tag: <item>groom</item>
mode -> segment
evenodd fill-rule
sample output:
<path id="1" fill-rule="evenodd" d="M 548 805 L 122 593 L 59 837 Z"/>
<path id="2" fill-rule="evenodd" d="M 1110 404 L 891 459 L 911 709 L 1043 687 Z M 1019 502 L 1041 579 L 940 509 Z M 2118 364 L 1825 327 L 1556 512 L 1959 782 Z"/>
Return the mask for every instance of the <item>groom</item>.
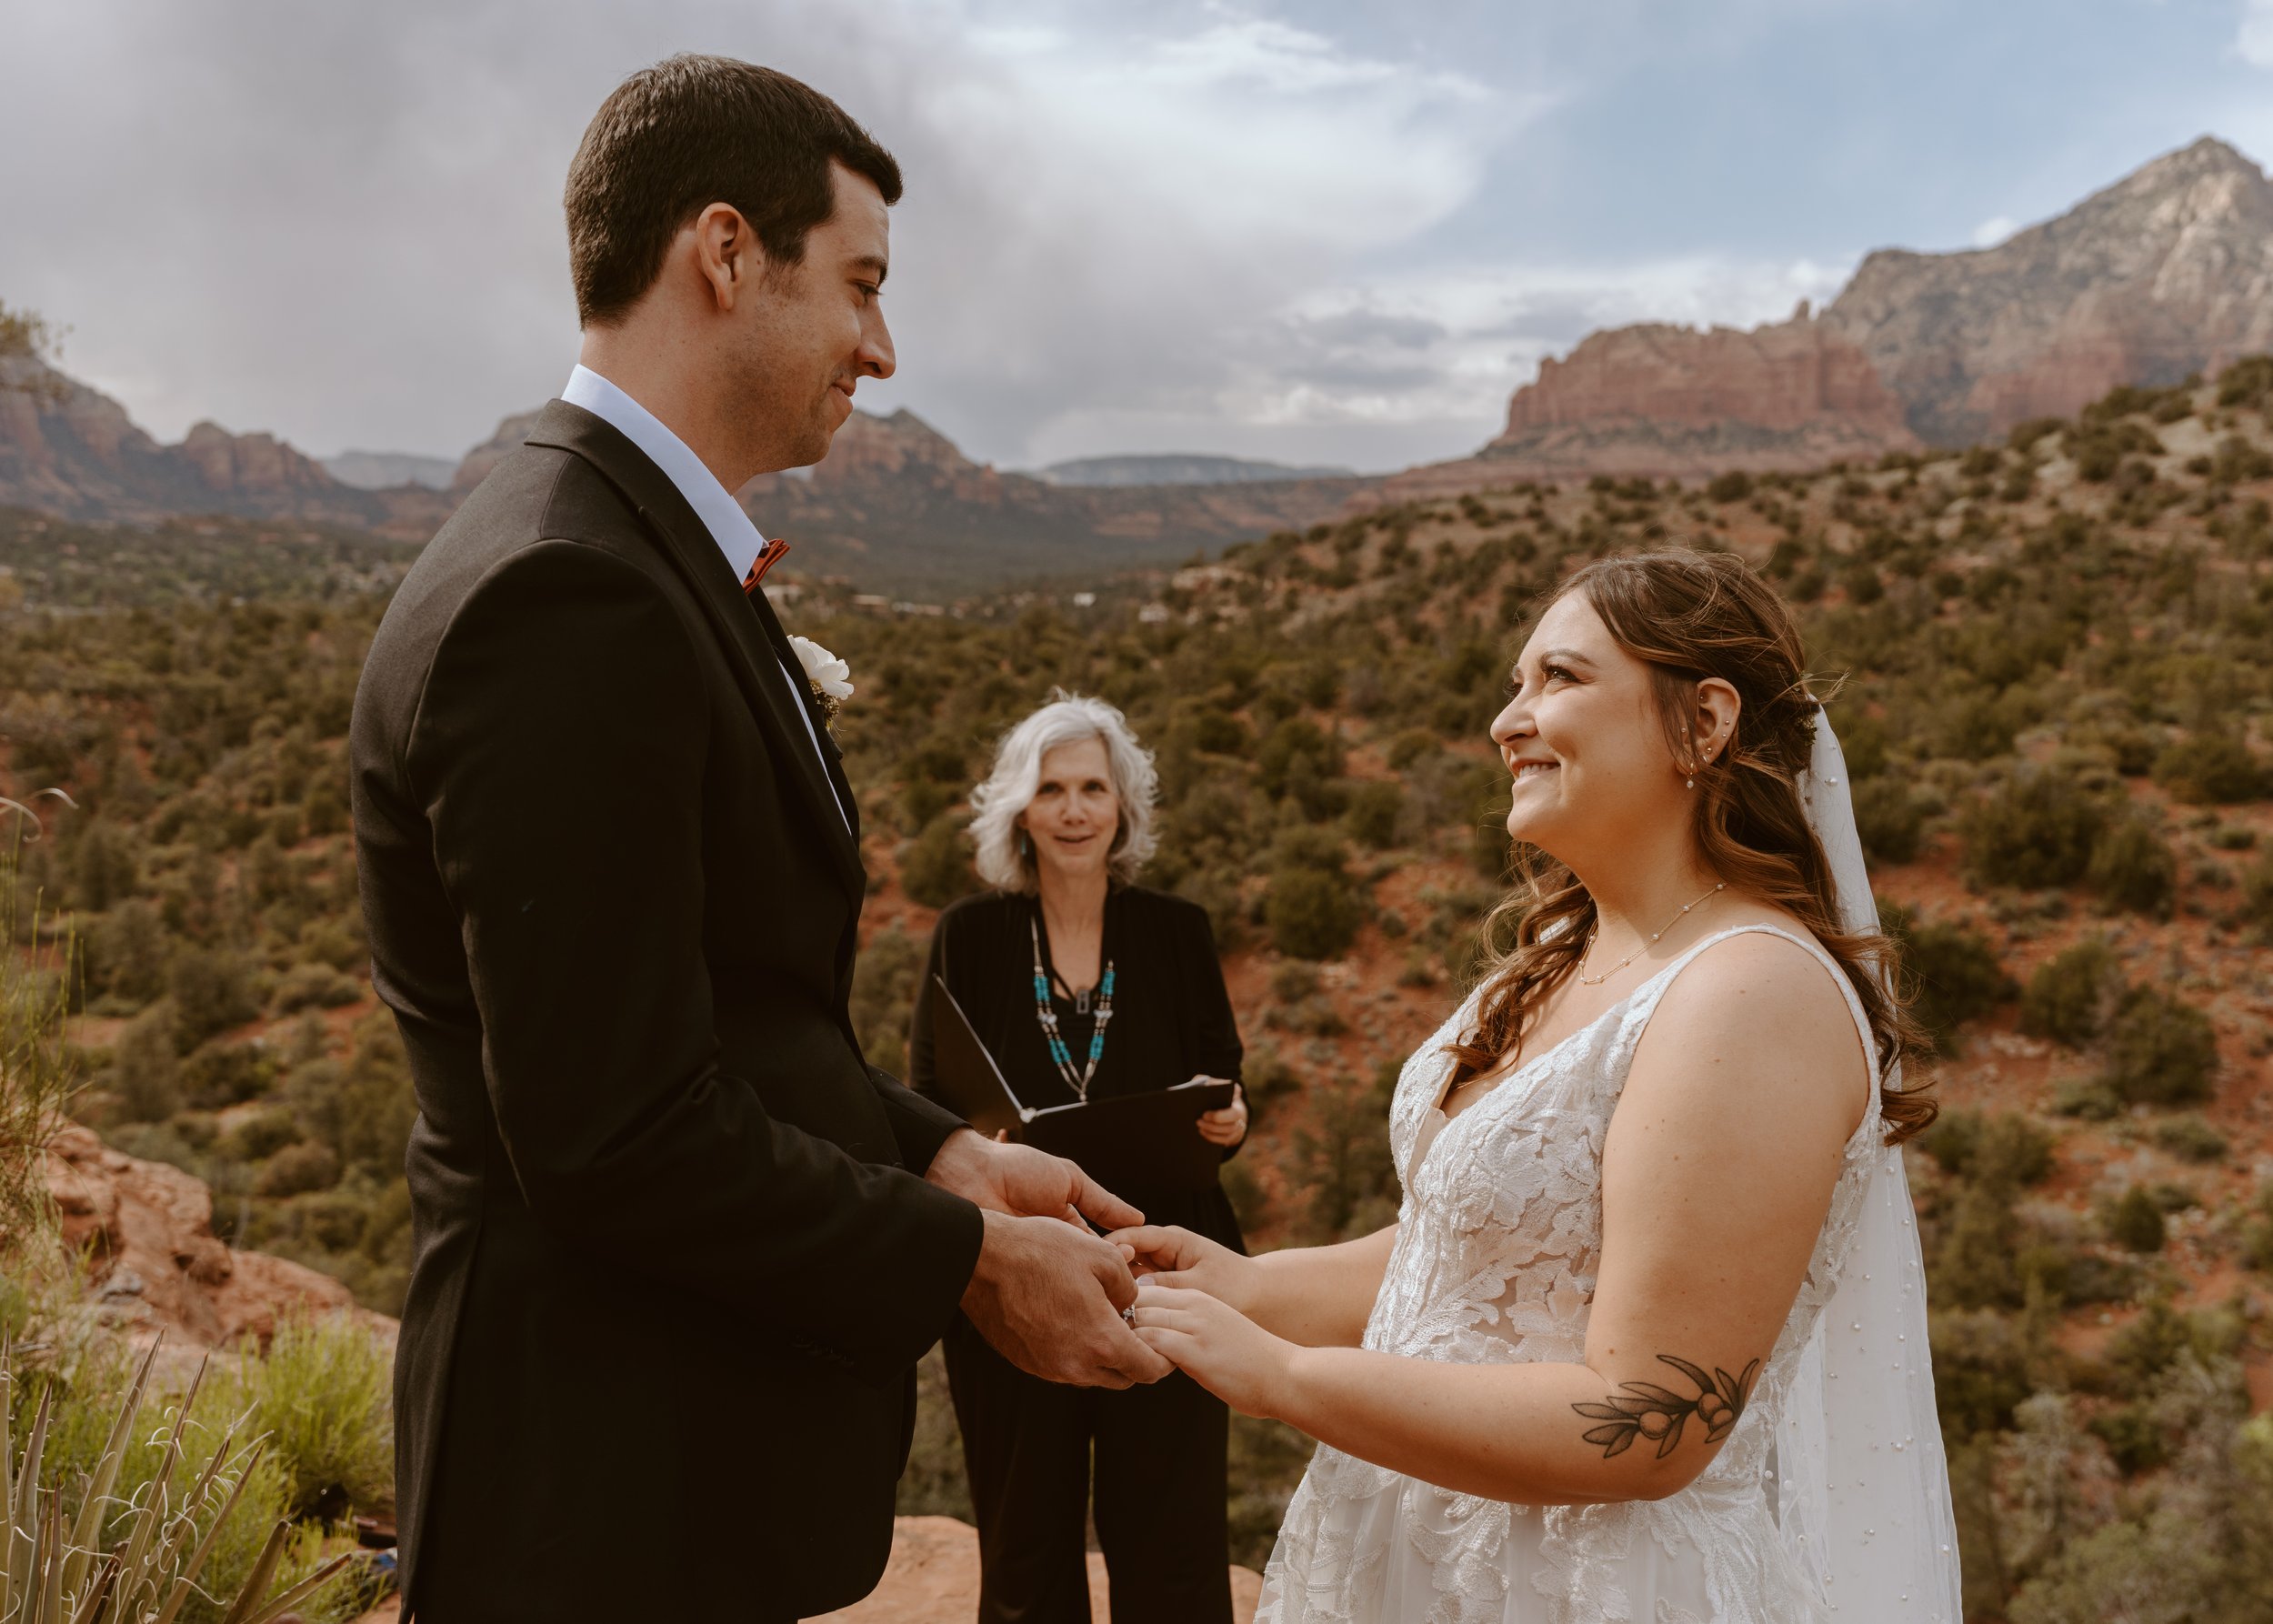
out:
<path id="1" fill-rule="evenodd" d="M 632 76 L 597 112 L 572 165 L 565 197 L 584 346 L 567 388 L 425 550 L 386 614 L 362 678 L 350 738 L 355 834 L 376 988 L 396 1014 L 417 1089 L 408 1167 L 416 1238 L 396 1372 L 399 1519 L 407 1605 L 425 1620 L 792 1619 L 846 1605 L 873 1588 L 888 1555 L 895 1485 L 912 1437 L 915 1364 L 960 1308 L 1013 1360 L 1046 1378 L 1111 1387 L 1154 1380 L 1168 1368 L 1118 1317 L 1136 1293 L 1122 1256 L 1077 1220 L 1119 1227 L 1137 1215 L 1062 1160 L 988 1141 L 864 1062 L 846 1010 L 864 877 L 854 795 L 764 595 L 743 588 L 762 541 L 730 494 L 754 475 L 820 461 L 863 376 L 889 376 L 894 356 L 880 306 L 896 163 L 830 99 L 782 75 L 732 60 L 683 55 Z"/>

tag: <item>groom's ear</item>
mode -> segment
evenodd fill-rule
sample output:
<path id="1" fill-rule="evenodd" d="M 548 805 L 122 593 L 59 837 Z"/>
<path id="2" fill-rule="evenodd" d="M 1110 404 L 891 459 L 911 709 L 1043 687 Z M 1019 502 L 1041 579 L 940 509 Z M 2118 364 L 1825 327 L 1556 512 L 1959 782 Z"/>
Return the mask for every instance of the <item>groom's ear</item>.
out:
<path id="1" fill-rule="evenodd" d="M 756 234 L 738 210 L 726 203 L 713 203 L 703 209 L 690 227 L 696 270 L 708 288 L 715 306 L 721 314 L 735 309 L 737 299 L 748 297 L 772 269 Z"/>

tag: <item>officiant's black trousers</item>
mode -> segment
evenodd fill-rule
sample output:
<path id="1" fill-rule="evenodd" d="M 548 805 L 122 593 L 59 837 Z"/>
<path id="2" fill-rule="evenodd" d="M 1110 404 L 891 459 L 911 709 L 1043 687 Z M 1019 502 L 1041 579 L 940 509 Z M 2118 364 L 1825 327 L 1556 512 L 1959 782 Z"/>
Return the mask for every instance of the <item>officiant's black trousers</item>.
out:
<path id="1" fill-rule="evenodd" d="M 945 1351 L 981 1544 L 982 1582 L 978 1624 L 1082 1624 L 1090 1619 L 1086 1529 L 1094 1468 L 1096 1531 L 1108 1571 L 1111 1624 L 1231 1624 L 1226 1510 L 1227 1408 L 1181 1372 L 1149 1386 L 1116 1391 L 1057 1386 L 1027 1375 L 1005 1360 L 959 1316 L 946 1339 Z"/>

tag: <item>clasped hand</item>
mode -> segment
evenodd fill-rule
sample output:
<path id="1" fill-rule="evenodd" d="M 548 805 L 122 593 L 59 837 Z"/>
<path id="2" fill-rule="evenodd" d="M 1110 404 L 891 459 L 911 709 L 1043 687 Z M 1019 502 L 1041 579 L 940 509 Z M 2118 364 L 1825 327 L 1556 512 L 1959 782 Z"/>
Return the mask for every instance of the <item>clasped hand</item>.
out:
<path id="1" fill-rule="evenodd" d="M 979 1206 L 985 1224 L 980 1257 L 961 1302 L 964 1312 L 992 1346 L 1029 1374 L 1069 1385 L 1122 1388 L 1157 1380 L 1172 1368 L 1167 1358 L 1138 1339 L 1123 1316 L 1136 1302 L 1136 1286 L 1129 1267 L 1130 1250 L 1098 1238 L 1090 1227 L 1126 1228 L 1143 1224 L 1143 1213 L 1096 1184 L 1075 1164 L 1028 1147 L 991 1141 L 963 1128 L 948 1137 L 926 1174 L 927 1180 Z"/>
<path id="2" fill-rule="evenodd" d="M 1139 1226 L 1116 1231 L 1106 1238 L 1126 1254 L 1139 1284 L 1131 1321 L 1136 1338 L 1235 1408 L 1254 1417 L 1279 1417 L 1289 1396 L 1297 1347 L 1265 1329 L 1252 1317 L 1260 1303 L 1261 1274 L 1254 1259 L 1178 1227 Z"/>

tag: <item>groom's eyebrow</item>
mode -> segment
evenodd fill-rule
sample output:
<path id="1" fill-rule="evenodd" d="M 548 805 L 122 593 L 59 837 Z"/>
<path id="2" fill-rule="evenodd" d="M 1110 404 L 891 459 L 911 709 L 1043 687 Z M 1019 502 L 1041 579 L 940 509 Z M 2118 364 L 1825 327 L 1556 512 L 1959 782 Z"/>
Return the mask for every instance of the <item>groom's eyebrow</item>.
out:
<path id="1" fill-rule="evenodd" d="M 853 262 L 853 269 L 870 272 L 874 281 L 880 288 L 884 284 L 888 274 L 888 265 L 883 258 L 874 256 L 863 256 Z"/>

